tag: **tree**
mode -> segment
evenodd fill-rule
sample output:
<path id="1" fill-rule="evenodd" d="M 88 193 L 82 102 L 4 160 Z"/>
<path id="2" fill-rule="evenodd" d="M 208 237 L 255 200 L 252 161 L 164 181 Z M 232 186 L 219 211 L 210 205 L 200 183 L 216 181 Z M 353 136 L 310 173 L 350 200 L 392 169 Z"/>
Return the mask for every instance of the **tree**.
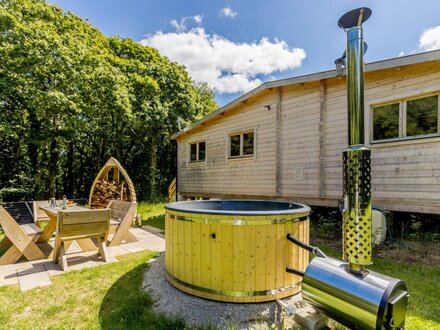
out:
<path id="1" fill-rule="evenodd" d="M 132 103 L 133 115 L 132 128 L 139 141 L 147 145 L 146 151 L 150 154 L 145 156 L 150 159 L 149 177 L 150 189 L 149 194 L 151 199 L 156 199 L 158 186 L 163 186 L 163 180 L 159 169 L 168 166 L 164 163 L 158 164 L 158 155 L 162 153 L 164 149 L 171 151 L 170 134 L 176 131 L 178 118 L 191 122 L 216 107 L 213 94 L 206 85 L 195 85 L 183 67 L 164 58 L 155 49 L 141 45 L 129 39 L 110 38 L 110 47 L 117 58 L 115 63 L 130 79 L 130 91 L 133 96 Z"/>
<path id="2" fill-rule="evenodd" d="M 172 173 L 169 167 L 174 167 L 174 162 L 164 161 L 160 155 L 169 154 L 172 149 L 169 139 L 170 135 L 177 130 L 177 117 L 189 123 L 216 107 L 212 92 L 206 85 L 194 85 L 183 67 L 162 57 L 154 48 L 142 46 L 130 39 L 109 38 L 80 18 L 42 0 L 3 0 L 0 7 L 0 131 L 2 135 L 0 139 L 0 189 L 23 188 L 22 198 L 45 198 L 66 193 L 72 196 L 86 196 L 91 183 L 98 170 L 111 155 L 118 158 L 132 175 L 140 198 L 156 197 L 158 189 L 163 193 Z"/>

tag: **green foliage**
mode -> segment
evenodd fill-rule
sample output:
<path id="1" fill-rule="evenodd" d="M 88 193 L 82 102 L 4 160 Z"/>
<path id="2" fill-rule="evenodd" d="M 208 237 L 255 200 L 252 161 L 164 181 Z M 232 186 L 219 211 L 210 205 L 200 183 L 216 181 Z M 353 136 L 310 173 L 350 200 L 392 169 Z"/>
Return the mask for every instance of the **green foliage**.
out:
<path id="1" fill-rule="evenodd" d="M 210 86 L 206 83 L 205 82 L 203 83 L 196 83 L 195 86 L 199 94 L 199 100 L 198 102 L 202 108 L 202 110 L 205 114 L 213 111 L 217 109 L 218 108 L 218 104 L 216 102 L 214 98 L 215 97 L 214 92 Z"/>
<path id="2" fill-rule="evenodd" d="M 315 207 L 311 213 L 311 231 L 315 237 L 325 239 L 340 239 L 342 234 L 342 223 L 341 214 L 339 210 L 335 208 Z"/>
<path id="3" fill-rule="evenodd" d="M 440 217 L 438 215 L 417 213 L 397 212 L 391 212 L 392 216 L 390 220 L 391 230 L 394 234 L 391 236 L 400 238 L 400 240 L 409 240 L 423 242 L 427 244 L 440 242 L 440 228 L 439 221 Z"/>
<path id="4" fill-rule="evenodd" d="M 430 97 L 421 98 L 407 101 L 407 136 L 413 136 L 436 133 L 437 132 L 438 112 L 438 96 L 428 96 Z"/>
<path id="5" fill-rule="evenodd" d="M 138 204 L 137 209 L 138 213 L 142 218 L 142 226 L 146 226 L 144 225 L 155 227 L 164 230 L 165 228 L 165 214 L 164 203 L 150 203 L 142 202 Z"/>
<path id="6" fill-rule="evenodd" d="M 402 103 L 406 106 L 406 136 L 414 136 L 432 134 L 437 132 L 438 112 L 438 100 L 437 96 L 430 96 L 376 107 L 373 108 L 373 134 L 375 140 L 393 138 L 399 138 L 399 122 L 400 112 L 399 108 Z"/>
<path id="7" fill-rule="evenodd" d="M 399 137 L 399 103 L 395 103 L 387 105 L 373 108 L 373 129 L 374 139 L 377 140 L 391 138 L 395 138 Z"/>
<path id="8" fill-rule="evenodd" d="M 420 230 L 422 227 L 422 222 L 417 220 L 417 217 L 414 215 L 410 215 L 411 223 L 410 228 L 414 231 L 409 235 L 412 236 L 414 238 L 420 238 Z"/>
<path id="9" fill-rule="evenodd" d="M 0 200 L 4 201 L 5 202 L 14 201 L 23 199 L 27 196 L 29 192 L 22 188 L 6 187 L 1 189 L 0 190 Z"/>
<path id="10" fill-rule="evenodd" d="M 212 92 L 206 85 L 195 85 L 183 67 L 162 57 L 154 48 L 142 46 L 130 39 L 109 38 L 80 18 L 42 0 L 4 0 L 0 6 L 0 159 L 0 187 L 22 189 L 24 198 L 44 198 L 66 194 L 72 197 L 87 196 L 91 183 L 100 168 L 110 156 L 117 158 L 127 170 L 135 184 L 140 199 L 156 198 L 157 192 L 164 193 L 175 172 L 175 148 L 170 141 L 170 135 L 177 130 L 177 118 L 181 118 L 184 123 L 190 123 L 216 107 Z"/>

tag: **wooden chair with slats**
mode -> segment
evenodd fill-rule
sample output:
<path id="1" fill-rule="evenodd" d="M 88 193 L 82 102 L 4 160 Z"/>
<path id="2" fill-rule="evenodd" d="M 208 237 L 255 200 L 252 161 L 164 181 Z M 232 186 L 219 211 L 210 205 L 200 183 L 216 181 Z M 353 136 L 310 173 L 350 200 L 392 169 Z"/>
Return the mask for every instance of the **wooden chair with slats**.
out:
<path id="1" fill-rule="evenodd" d="M 0 265 L 15 263 L 24 255 L 29 261 L 47 258 L 45 255 L 40 249 L 35 243 L 35 242 L 43 231 L 34 224 L 29 224 L 19 225 L 9 213 L 0 204 L 0 224 L 4 231 L 6 236 L 0 243 L 0 249 L 6 251 L 0 258 Z"/>
<path id="2" fill-rule="evenodd" d="M 137 238 L 128 230 L 133 223 L 136 212 L 137 204 L 136 202 L 128 202 L 122 201 L 112 200 L 108 206 L 111 211 L 110 228 L 109 233 L 114 235 L 112 239 L 108 244 L 109 247 L 120 245 L 124 241 L 128 243 L 133 242 L 138 242 Z"/>
<path id="3" fill-rule="evenodd" d="M 61 259 L 61 269 L 66 270 L 68 266 L 67 261 L 67 256 L 66 252 L 71 242 L 77 240 L 91 238 L 96 238 L 98 245 L 98 252 L 104 261 L 108 261 L 108 255 L 106 245 L 109 229 L 110 213 L 110 209 L 101 209 L 99 210 L 70 211 L 68 210 L 59 212 L 57 222 L 53 260 L 56 264 Z"/>
<path id="4" fill-rule="evenodd" d="M 33 201 L 33 210 L 34 222 L 37 223 L 43 221 L 47 221 L 50 219 L 49 218 L 46 212 L 39 207 L 45 207 L 49 206 L 49 200 L 39 200 L 37 201 Z M 61 205 L 62 200 L 57 200 L 56 203 L 57 205 Z"/>

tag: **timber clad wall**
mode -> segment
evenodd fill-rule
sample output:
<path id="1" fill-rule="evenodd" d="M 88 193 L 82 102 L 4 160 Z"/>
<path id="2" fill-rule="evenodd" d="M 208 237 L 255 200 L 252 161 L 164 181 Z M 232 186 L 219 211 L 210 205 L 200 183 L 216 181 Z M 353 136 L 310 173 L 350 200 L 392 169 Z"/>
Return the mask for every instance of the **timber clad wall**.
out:
<path id="1" fill-rule="evenodd" d="M 320 151 L 319 140 L 320 104 L 320 84 L 319 82 L 303 85 L 305 86 L 293 86 L 282 89 L 281 114 L 281 125 L 280 156 L 281 174 L 280 183 L 282 196 L 298 196 L 310 198 L 319 197 L 319 155 Z"/>
<path id="2" fill-rule="evenodd" d="M 179 191 L 202 193 L 220 197 L 224 194 L 245 195 L 251 193 L 255 195 L 275 195 L 275 155 L 276 139 L 274 133 L 276 125 L 275 111 L 264 110 L 264 105 L 276 102 L 275 94 L 267 93 L 256 101 L 251 101 L 246 105 L 241 106 L 236 110 L 229 112 L 222 118 L 218 120 L 185 138 L 178 141 L 178 166 L 179 170 L 178 177 L 178 187 Z M 227 159 L 228 143 L 228 134 L 250 129 L 255 129 L 255 139 L 257 147 L 253 158 Z M 206 163 L 188 163 L 189 142 L 194 141 L 206 139 Z"/>
<path id="3" fill-rule="evenodd" d="M 261 198 L 281 198 L 316 205 L 336 206 L 342 195 L 342 153 L 347 147 L 346 77 L 337 77 L 263 90 L 245 101 L 183 134 L 178 136 L 178 192 L 185 196 Z M 440 213 L 440 136 L 392 142 L 374 143 L 368 146 L 372 149 L 372 187 L 374 204 L 392 210 L 432 213 Z M 367 146 L 371 140 L 371 106 L 387 102 L 440 92 L 440 61 L 432 61 L 390 69 L 367 72 L 365 79 L 365 128 Z M 254 158 L 228 160 L 228 134 L 255 128 L 256 148 Z M 188 163 L 188 142 L 206 140 L 206 163 Z M 264 108 L 270 104 L 272 109 Z"/>

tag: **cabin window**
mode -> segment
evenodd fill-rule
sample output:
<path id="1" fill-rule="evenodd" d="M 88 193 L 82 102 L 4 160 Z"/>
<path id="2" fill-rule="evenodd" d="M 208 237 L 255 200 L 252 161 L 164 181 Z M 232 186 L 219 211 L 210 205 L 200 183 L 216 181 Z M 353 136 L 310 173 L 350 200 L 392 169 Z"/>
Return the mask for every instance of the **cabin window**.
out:
<path id="1" fill-rule="evenodd" d="M 205 161 L 206 157 L 206 141 L 197 141 L 199 142 L 190 143 L 190 150 L 189 161 L 192 162 L 200 162 Z"/>
<path id="2" fill-rule="evenodd" d="M 254 155 L 254 131 L 249 131 L 251 132 L 246 132 L 234 134 L 229 135 L 229 158 L 246 157 L 250 157 Z"/>
<path id="3" fill-rule="evenodd" d="M 437 133 L 438 121 L 438 96 L 431 96 L 413 100 L 407 101 L 406 114 L 407 119 L 406 126 L 406 136 L 413 136 L 431 134 Z"/>
<path id="4" fill-rule="evenodd" d="M 373 108 L 373 136 L 374 140 L 379 140 L 399 137 L 399 103 L 395 103 L 376 107 Z"/>
<path id="5" fill-rule="evenodd" d="M 415 99 L 410 99 L 385 105 L 375 106 L 372 108 L 373 120 L 373 130 L 372 131 L 373 141 L 389 140 L 404 139 L 418 137 L 422 137 L 440 133 L 439 126 L 439 112 L 438 95 L 434 95 Z"/>

